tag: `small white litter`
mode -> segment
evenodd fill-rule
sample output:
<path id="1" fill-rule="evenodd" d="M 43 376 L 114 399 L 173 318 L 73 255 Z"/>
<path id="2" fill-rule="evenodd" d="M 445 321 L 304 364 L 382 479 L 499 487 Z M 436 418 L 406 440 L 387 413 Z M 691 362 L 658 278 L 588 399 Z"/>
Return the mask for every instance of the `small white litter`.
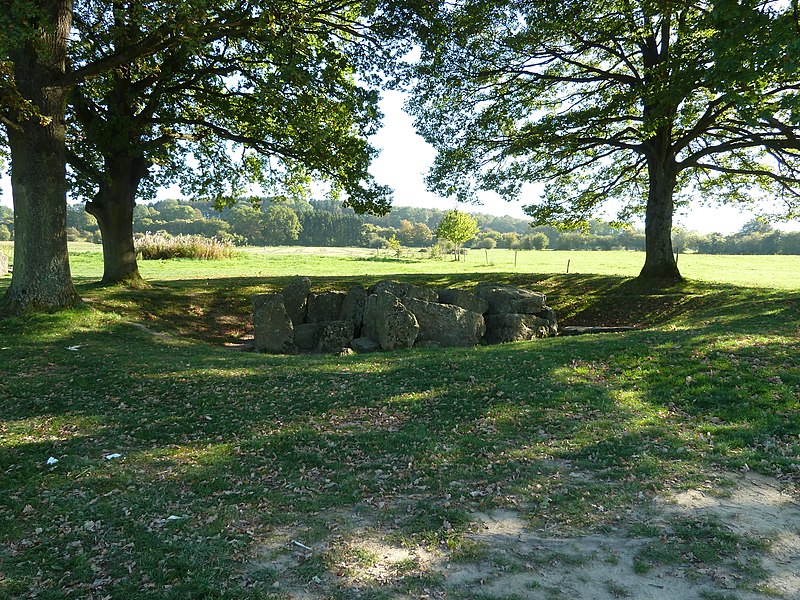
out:
<path id="1" fill-rule="evenodd" d="M 104 456 L 105 461 L 106 460 L 110 460 L 117 459 L 122 457 L 122 454 L 118 453 L 112 453 Z"/>
<path id="2" fill-rule="evenodd" d="M 50 466 L 57 464 L 59 462 L 58 459 L 55 458 L 51 456 L 51 457 L 48 458 L 46 462 L 47 465 Z"/>
<path id="3" fill-rule="evenodd" d="M 70 351 L 76 352 L 83 346 L 80 344 L 78 345 L 70 346 L 66 348 L 66 349 Z"/>

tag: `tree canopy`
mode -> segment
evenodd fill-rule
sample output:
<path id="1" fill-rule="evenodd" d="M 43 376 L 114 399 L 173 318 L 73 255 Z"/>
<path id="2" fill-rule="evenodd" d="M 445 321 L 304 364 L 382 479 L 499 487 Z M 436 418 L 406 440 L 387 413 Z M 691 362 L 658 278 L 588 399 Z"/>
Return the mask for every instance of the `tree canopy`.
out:
<path id="1" fill-rule="evenodd" d="M 675 203 L 686 202 L 695 194 L 710 195 L 723 202 L 750 202 L 757 186 L 773 196 L 777 216 L 796 217 L 800 203 L 800 54 L 797 3 L 762 0 L 545 0 L 538 2 L 511 0 L 440 2 L 438 12 L 418 28 L 423 54 L 414 68 L 415 84 L 409 105 L 421 135 L 440 152 L 427 180 L 434 191 L 469 201 L 479 190 L 492 190 L 509 199 L 519 197 L 526 183 L 544 184 L 544 197 L 526 208 L 538 223 L 555 222 L 568 226 L 582 225 L 609 198 L 621 201 L 620 218 L 645 214 L 647 255 L 642 278 L 680 278 L 669 241 Z"/>

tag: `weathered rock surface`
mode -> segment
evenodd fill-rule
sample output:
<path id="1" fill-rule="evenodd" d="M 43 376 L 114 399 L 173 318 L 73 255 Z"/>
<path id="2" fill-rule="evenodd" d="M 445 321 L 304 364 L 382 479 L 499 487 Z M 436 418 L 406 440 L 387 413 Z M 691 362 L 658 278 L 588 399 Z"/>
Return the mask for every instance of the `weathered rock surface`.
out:
<path id="1" fill-rule="evenodd" d="M 469 311 L 481 314 L 486 313 L 489 307 L 488 302 L 484 299 L 479 297 L 472 293 L 465 290 L 457 289 L 440 289 L 438 292 L 439 303 L 457 306 Z"/>
<path id="2" fill-rule="evenodd" d="M 9 272 L 9 260 L 7 256 L 0 250 L 0 276 L 6 276 Z"/>
<path id="3" fill-rule="evenodd" d="M 377 341 L 378 340 L 377 325 L 377 294 L 369 294 L 365 300 L 362 327 L 360 334 L 361 337 L 367 337 Z"/>
<path id="4" fill-rule="evenodd" d="M 344 349 L 349 347 L 353 337 L 353 323 L 349 321 L 336 320 L 322 324 L 318 347 L 318 350 L 322 352 L 340 352 Z"/>
<path id="5" fill-rule="evenodd" d="M 411 284 L 398 282 L 390 280 L 381 280 L 369 288 L 369 294 L 377 294 L 382 291 L 386 291 L 401 299 L 408 298 L 414 298 L 430 302 L 438 302 L 438 294 L 435 290 Z"/>
<path id="6" fill-rule="evenodd" d="M 433 303 L 411 298 L 405 298 L 400 301 L 415 316 L 419 326 L 419 333 L 416 341 L 421 344 L 431 342 L 443 346 L 473 346 L 479 343 L 485 332 L 486 327 L 484 321 L 483 315 L 454 305 Z"/>
<path id="7" fill-rule="evenodd" d="M 364 316 L 364 312 L 367 296 L 366 290 L 360 286 L 354 286 L 348 290 L 344 299 L 338 320 L 349 321 L 353 323 L 353 333 L 354 337 L 360 337 Z"/>
<path id="8" fill-rule="evenodd" d="M 280 353 L 291 353 L 295 351 L 294 338 L 294 330 L 292 322 L 284 306 L 284 297 L 280 294 L 260 294 L 257 301 L 255 297 L 252 302 L 257 306 L 253 314 L 253 321 L 255 332 L 254 348 L 259 352 Z"/>
<path id="9" fill-rule="evenodd" d="M 548 320 L 535 315 L 525 314 L 485 314 L 486 328 L 485 340 L 490 343 L 500 343 L 529 340 L 539 337 L 546 337 L 550 335 L 550 324 Z"/>
<path id="10" fill-rule="evenodd" d="M 380 344 L 374 339 L 367 337 L 360 337 L 352 340 L 350 344 L 350 347 L 357 352 L 361 353 L 368 352 L 373 352 L 380 349 Z"/>
<path id="11" fill-rule="evenodd" d="M 505 284 L 485 282 L 477 285 L 474 290 L 475 295 L 487 301 L 488 305 L 487 314 L 535 314 L 542 310 L 546 298 L 543 294 Z"/>
<path id="12" fill-rule="evenodd" d="M 312 351 L 316 349 L 319 344 L 321 331 L 323 327 L 323 323 L 305 323 L 294 326 L 294 339 L 297 349 L 303 351 Z"/>
<path id="13" fill-rule="evenodd" d="M 377 339 L 382 349 L 389 350 L 412 347 L 417 338 L 420 329 L 416 318 L 412 312 L 408 310 L 396 296 L 386 291 L 382 291 L 376 295 L 376 319 Z"/>
<path id="14" fill-rule="evenodd" d="M 330 291 L 319 293 L 309 293 L 306 320 L 309 323 L 319 323 L 338 320 L 346 294 L 346 292 L 336 291 Z"/>
<path id="15" fill-rule="evenodd" d="M 545 295 L 505 284 L 485 283 L 477 285 L 474 293 L 457 289 L 445 289 L 437 291 L 399 282 L 384 280 L 371 287 L 369 293 L 363 287 L 355 286 L 347 292 L 338 291 L 318 293 L 309 292 L 309 278 L 296 277 L 281 294 L 257 294 L 252 297 L 256 349 L 263 352 L 284 353 L 296 351 L 341 352 L 350 348 L 360 352 L 422 346 L 471 346 L 482 342 L 497 343 L 526 340 L 558 334 L 558 327 L 555 312 L 544 304 Z"/>
<path id="16" fill-rule="evenodd" d="M 551 308 L 547 306 L 543 306 L 542 310 L 536 315 L 540 317 L 547 320 L 549 324 L 549 335 L 554 336 L 558 334 L 558 324 L 556 315 L 555 311 Z"/>
<path id="17" fill-rule="evenodd" d="M 294 325 L 298 325 L 304 323 L 306 314 L 307 304 L 307 299 L 310 292 L 311 282 L 309 278 L 297 276 L 291 279 L 287 286 L 283 289 L 282 293 L 284 300 L 284 305 L 288 314 Z"/>
<path id="18" fill-rule="evenodd" d="M 271 302 L 275 296 L 280 294 L 268 293 L 263 294 L 256 294 L 251 297 L 251 303 L 254 314 L 263 304 Z"/>

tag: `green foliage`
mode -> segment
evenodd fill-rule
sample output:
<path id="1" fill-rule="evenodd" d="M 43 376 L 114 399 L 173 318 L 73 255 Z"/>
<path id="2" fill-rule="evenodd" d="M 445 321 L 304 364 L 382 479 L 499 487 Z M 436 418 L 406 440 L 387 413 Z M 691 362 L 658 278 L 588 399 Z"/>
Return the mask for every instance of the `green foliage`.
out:
<path id="1" fill-rule="evenodd" d="M 298 240 L 302 227 L 296 213 L 288 206 L 280 204 L 272 204 L 266 210 L 264 216 L 264 236 L 270 245 L 280 245 L 292 243 Z"/>
<path id="2" fill-rule="evenodd" d="M 434 232 L 434 235 L 438 238 L 452 242 L 457 248 L 467 241 L 471 239 L 477 234 L 478 230 L 477 220 L 470 215 L 456 209 L 446 211 L 441 221 Z"/>
<path id="3" fill-rule="evenodd" d="M 379 123 L 378 96 L 355 72 L 366 64 L 364 56 L 381 54 L 369 37 L 357 34 L 363 23 L 360 3 L 273 2 L 267 11 L 252 3 L 210 3 L 204 0 L 158 2 L 145 0 L 118 12 L 110 3 L 75 2 L 77 35 L 71 48 L 73 62 L 90 65 L 108 56 L 134 54 L 134 58 L 121 68 L 100 72 L 90 80 L 81 82 L 71 96 L 71 163 L 76 191 L 90 200 L 97 189 L 114 181 L 128 185 L 120 160 L 129 160 L 134 166 L 133 182 L 142 198 L 152 198 L 157 187 L 179 182 L 186 192 L 217 197 L 223 203 L 242 196 L 251 182 L 268 191 L 298 198 L 307 195 L 312 179 L 328 183 L 332 196 L 343 195 L 343 200 L 360 211 L 385 212 L 388 208 L 388 190 L 376 184 L 367 169 L 375 152 L 367 140 Z"/>
<path id="4" fill-rule="evenodd" d="M 747 181 L 764 185 L 786 200 L 786 215 L 794 210 L 790 188 L 798 183 L 796 144 L 798 104 L 798 71 L 787 67 L 786 57 L 799 55 L 790 7 L 773 2 L 716 3 L 710 12 L 703 3 L 609 2 L 542 3 L 482 2 L 475 0 L 451 7 L 441 2 L 438 14 L 426 23 L 423 56 L 414 72 L 419 78 L 410 102 L 421 134 L 440 151 L 429 180 L 436 192 L 468 200 L 480 189 L 492 189 L 507 197 L 517 197 L 524 182 L 544 182 L 546 199 L 529 210 L 539 220 L 578 224 L 588 221 L 594 208 L 613 196 L 625 201 L 623 213 L 639 213 L 647 197 L 647 163 L 656 140 L 667 127 L 671 133 L 663 142 L 680 155 L 676 167 L 679 188 L 689 184 L 690 174 L 702 189 L 717 187 L 716 198 L 747 202 L 739 186 Z M 767 152 L 780 156 L 786 168 L 779 172 L 769 164 Z"/>
<path id="5" fill-rule="evenodd" d="M 520 248 L 527 250 L 544 250 L 549 245 L 549 240 L 547 236 L 540 232 L 535 233 L 524 236 L 520 239 Z"/>
<path id="6" fill-rule="evenodd" d="M 233 257 L 235 253 L 233 246 L 229 243 L 216 239 L 197 236 L 187 236 L 181 235 L 174 237 L 161 233 L 156 234 L 146 234 L 135 241 L 136 252 L 145 260 L 160 260 L 178 258 L 182 258 L 206 260 L 219 260 Z"/>
<path id="7" fill-rule="evenodd" d="M 402 246 L 400 242 L 394 234 L 387 241 L 387 245 L 388 249 L 395 253 L 396 257 L 400 258 L 402 251 Z"/>

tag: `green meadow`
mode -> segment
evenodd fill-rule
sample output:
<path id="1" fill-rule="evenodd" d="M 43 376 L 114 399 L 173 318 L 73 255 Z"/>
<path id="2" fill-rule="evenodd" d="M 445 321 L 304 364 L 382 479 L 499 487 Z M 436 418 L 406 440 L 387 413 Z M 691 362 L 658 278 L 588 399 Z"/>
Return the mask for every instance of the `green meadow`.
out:
<path id="1" fill-rule="evenodd" d="M 793 597 L 797 558 L 776 540 L 797 540 L 800 530 L 797 505 L 787 501 L 780 521 L 749 532 L 747 504 L 736 526 L 709 509 L 678 512 L 663 500 L 690 493 L 735 504 L 748 483 L 765 484 L 796 502 L 800 470 L 800 257 L 684 255 L 678 261 L 687 282 L 665 289 L 644 289 L 633 280 L 643 261 L 643 253 L 518 251 L 469 251 L 465 261 L 431 260 L 422 252 L 399 257 L 356 249 L 248 249 L 229 261 L 142 261 L 145 288 L 99 287 L 103 261 L 96 245 L 72 245 L 71 264 L 84 309 L 0 319 L 0 598 L 601 598 L 638 597 L 661 588 L 661 597 L 740 598 Z M 477 348 L 432 348 L 359 355 L 261 355 L 240 350 L 250 334 L 249 295 L 279 289 L 295 274 L 311 277 L 315 289 L 339 289 L 389 278 L 436 286 L 472 286 L 483 280 L 498 280 L 545 292 L 563 324 L 638 326 L 627 333 L 559 337 Z M 525 528 L 507 535 L 489 525 L 503 521 Z"/>

